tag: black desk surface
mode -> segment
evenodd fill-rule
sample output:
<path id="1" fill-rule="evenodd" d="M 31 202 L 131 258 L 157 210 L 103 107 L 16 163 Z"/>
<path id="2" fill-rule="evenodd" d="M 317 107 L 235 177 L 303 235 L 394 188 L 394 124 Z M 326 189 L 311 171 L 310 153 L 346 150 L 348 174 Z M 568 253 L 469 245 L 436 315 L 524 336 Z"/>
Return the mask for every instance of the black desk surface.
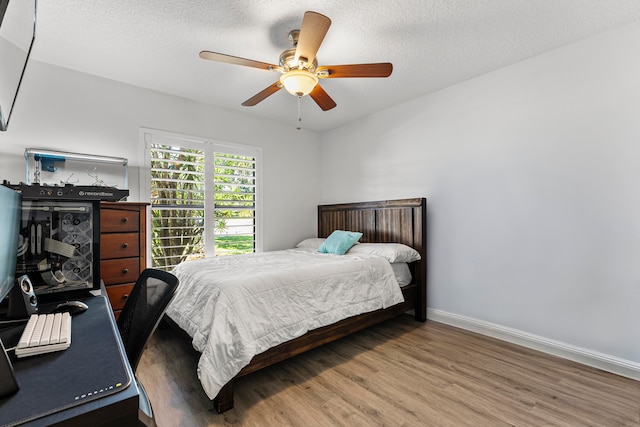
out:
<path id="1" fill-rule="evenodd" d="M 20 425 L 43 426 L 47 425 L 92 426 L 113 424 L 118 426 L 135 425 L 138 407 L 138 392 L 130 366 L 127 361 L 108 301 L 103 295 L 82 299 L 90 307 L 86 312 L 73 316 L 72 321 L 71 346 L 66 350 L 19 359 L 12 357 L 12 362 L 20 389 L 16 394 L 0 399 L 0 425 Z M 15 347 L 24 326 L 4 328 L 0 333 L 6 348 Z"/>

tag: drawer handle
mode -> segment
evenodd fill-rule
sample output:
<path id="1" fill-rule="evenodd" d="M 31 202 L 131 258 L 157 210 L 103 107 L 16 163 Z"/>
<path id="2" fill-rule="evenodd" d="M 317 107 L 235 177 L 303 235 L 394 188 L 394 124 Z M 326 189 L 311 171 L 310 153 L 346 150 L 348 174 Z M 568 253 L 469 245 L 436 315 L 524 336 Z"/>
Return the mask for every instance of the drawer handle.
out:
<path id="1" fill-rule="evenodd" d="M 128 243 L 127 242 L 123 242 L 125 243 L 122 243 L 121 247 L 123 248 L 127 248 L 128 247 Z"/>
<path id="2" fill-rule="evenodd" d="M 122 219 L 121 217 L 121 222 L 124 223 L 125 223 L 129 220 L 128 219 L 127 217 L 123 217 Z"/>
<path id="3" fill-rule="evenodd" d="M 128 299 L 129 295 L 125 293 L 125 294 L 122 295 L 121 299 L 124 300 Z"/>
<path id="4" fill-rule="evenodd" d="M 122 271 L 123 274 L 127 274 L 129 272 L 128 268 L 123 268 Z"/>

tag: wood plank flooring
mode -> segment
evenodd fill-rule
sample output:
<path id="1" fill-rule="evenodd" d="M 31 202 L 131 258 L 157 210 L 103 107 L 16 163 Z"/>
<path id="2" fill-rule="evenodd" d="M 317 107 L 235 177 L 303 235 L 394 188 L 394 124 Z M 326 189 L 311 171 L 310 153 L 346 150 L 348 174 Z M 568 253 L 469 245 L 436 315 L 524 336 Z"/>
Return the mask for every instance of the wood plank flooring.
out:
<path id="1" fill-rule="evenodd" d="M 431 321 L 420 324 L 407 314 L 243 378 L 236 382 L 234 409 L 223 414 L 214 412 L 197 378 L 197 354 L 171 329 L 158 329 L 142 357 L 137 374 L 150 397 L 159 427 L 181 426 L 541 426 L 640 426 L 640 382 L 480 335 Z"/>

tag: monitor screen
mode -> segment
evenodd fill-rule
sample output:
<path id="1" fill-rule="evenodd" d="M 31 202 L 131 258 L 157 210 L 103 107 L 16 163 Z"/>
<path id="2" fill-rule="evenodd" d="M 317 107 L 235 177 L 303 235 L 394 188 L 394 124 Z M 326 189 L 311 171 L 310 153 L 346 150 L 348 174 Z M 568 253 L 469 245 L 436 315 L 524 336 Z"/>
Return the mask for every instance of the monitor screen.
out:
<path id="1" fill-rule="evenodd" d="M 21 211 L 21 200 L 20 193 L 4 186 L 0 185 L 0 302 L 3 301 L 14 285 L 18 247 L 18 240 Z"/>

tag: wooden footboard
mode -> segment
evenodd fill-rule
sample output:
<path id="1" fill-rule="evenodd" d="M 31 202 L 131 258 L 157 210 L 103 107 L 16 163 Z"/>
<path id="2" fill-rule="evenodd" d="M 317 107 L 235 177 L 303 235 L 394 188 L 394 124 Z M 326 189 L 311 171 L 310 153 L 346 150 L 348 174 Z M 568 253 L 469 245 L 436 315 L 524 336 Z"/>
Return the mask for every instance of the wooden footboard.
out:
<path id="1" fill-rule="evenodd" d="M 322 205 L 318 207 L 318 237 L 326 237 L 336 229 L 363 232 L 361 243 L 403 243 L 417 250 L 421 256 L 421 260 L 410 264 L 413 282 L 402 288 L 405 301 L 394 306 L 348 318 L 333 324 L 311 331 L 300 337 L 281 344 L 255 356 L 239 373 L 236 378 L 249 374 L 317 347 L 412 310 L 414 311 L 416 320 L 424 322 L 426 318 L 426 292 L 427 270 L 426 235 L 426 199 L 422 198 L 342 204 Z M 213 402 L 215 410 L 220 413 L 233 408 L 233 379 L 220 390 Z"/>

